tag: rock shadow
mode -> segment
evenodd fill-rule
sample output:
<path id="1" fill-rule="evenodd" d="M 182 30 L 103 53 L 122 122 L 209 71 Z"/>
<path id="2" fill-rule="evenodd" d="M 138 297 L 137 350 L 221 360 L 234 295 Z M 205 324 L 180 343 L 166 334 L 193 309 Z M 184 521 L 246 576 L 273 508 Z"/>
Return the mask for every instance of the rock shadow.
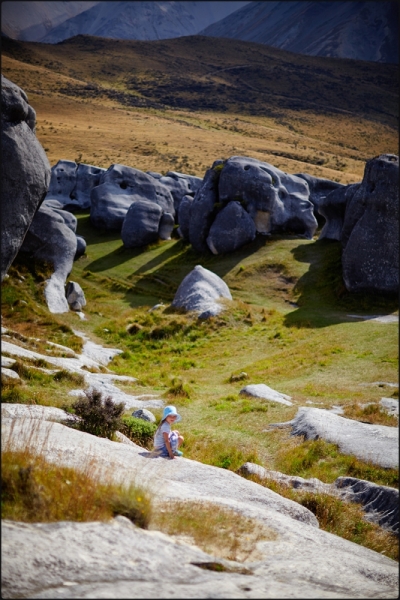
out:
<path id="1" fill-rule="evenodd" d="M 359 322 L 363 320 L 362 316 L 371 318 L 380 315 L 389 315 L 398 309 L 398 298 L 390 294 L 374 292 L 363 292 L 351 293 L 347 291 L 342 277 L 341 244 L 337 241 L 322 239 L 309 244 L 303 244 L 292 249 L 293 259 L 299 262 L 309 263 L 309 269 L 296 283 L 294 291 L 298 295 L 296 303 L 299 307 L 285 316 L 284 322 L 287 327 L 319 328 L 346 322 Z M 361 317 L 356 319 L 354 312 Z"/>

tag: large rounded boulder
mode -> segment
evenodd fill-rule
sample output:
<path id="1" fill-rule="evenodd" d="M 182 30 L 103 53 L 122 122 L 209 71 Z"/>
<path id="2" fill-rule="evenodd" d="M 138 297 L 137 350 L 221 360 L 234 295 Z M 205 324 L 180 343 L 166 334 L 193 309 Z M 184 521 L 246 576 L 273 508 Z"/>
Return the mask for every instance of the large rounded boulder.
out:
<path id="1" fill-rule="evenodd" d="M 77 253 L 77 238 L 69 220 L 69 214 L 61 210 L 55 210 L 47 206 L 41 206 L 33 219 L 20 250 L 23 253 L 28 253 L 31 258 L 53 265 L 53 272 L 45 284 L 45 297 L 50 313 L 61 313 L 68 312 L 69 308 L 65 293 L 65 283 L 72 270 L 73 263 Z"/>
<path id="2" fill-rule="evenodd" d="M 399 157 L 391 154 L 384 154 L 367 161 L 362 182 L 347 205 L 341 239 L 343 251 L 342 256 L 343 277 L 347 290 L 352 292 L 361 291 L 398 293 L 399 286 Z"/>
<path id="3" fill-rule="evenodd" d="M 219 301 L 224 298 L 232 301 L 232 297 L 228 287 L 222 279 L 214 273 L 204 268 L 198 264 L 182 281 L 173 299 L 172 306 L 176 308 L 182 308 L 188 311 L 192 311 L 197 312 L 200 319 L 205 319 L 217 315 L 223 310 L 223 306 Z"/>
<path id="4" fill-rule="evenodd" d="M 139 200 L 143 200 L 155 203 L 165 212 L 175 215 L 174 203 L 173 198 L 169 190 L 155 178 L 137 169 L 118 164 L 114 164 L 102 175 L 100 184 L 91 191 L 91 199 L 90 220 L 94 227 L 106 230 L 121 231 L 128 210 L 132 203 Z"/>
<path id="5" fill-rule="evenodd" d="M 231 252 L 254 240 L 256 236 L 256 228 L 253 220 L 249 214 L 244 209 L 239 202 L 233 201 L 223 208 L 217 215 L 211 227 L 206 241 L 209 248 L 213 254 L 223 254 Z"/>
<path id="6" fill-rule="evenodd" d="M 1 117 L 2 176 L 1 195 L 1 278 L 2 281 L 19 250 L 35 214 L 46 195 L 50 180 L 50 165 L 44 150 L 35 135 L 36 115 L 34 110 L 29 104 L 27 96 L 23 90 L 2 75 L 1 80 Z"/>

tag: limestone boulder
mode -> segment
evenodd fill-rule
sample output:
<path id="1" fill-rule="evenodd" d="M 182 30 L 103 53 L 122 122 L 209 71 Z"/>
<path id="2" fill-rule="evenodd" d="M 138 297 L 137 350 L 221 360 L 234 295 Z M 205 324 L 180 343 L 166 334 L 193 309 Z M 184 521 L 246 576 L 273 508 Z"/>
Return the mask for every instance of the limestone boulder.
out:
<path id="1" fill-rule="evenodd" d="M 86 301 L 84 293 L 81 287 L 78 283 L 73 281 L 68 281 L 66 288 L 65 293 L 69 307 L 75 311 L 81 311 L 84 306 L 86 305 Z"/>
<path id="2" fill-rule="evenodd" d="M 102 176 L 106 171 L 106 169 L 91 165 L 80 163 L 77 168 L 76 175 L 76 183 L 71 195 L 73 202 L 68 204 L 65 208 L 67 210 L 73 210 L 75 203 L 78 209 L 85 210 L 91 207 L 91 193 L 92 189 L 100 184 Z"/>
<path id="3" fill-rule="evenodd" d="M 53 266 L 54 271 L 45 284 L 45 297 L 50 312 L 55 313 L 68 312 L 69 308 L 65 293 L 65 283 L 71 272 L 77 249 L 77 236 L 67 224 L 60 212 L 45 206 L 39 208 L 32 222 L 19 252 L 29 254 L 32 258 L 49 263 Z"/>
<path id="4" fill-rule="evenodd" d="M 100 184 L 92 189 L 91 198 L 90 220 L 94 227 L 106 230 L 121 231 L 125 217 L 131 204 L 139 200 L 156 204 L 162 209 L 162 213 L 169 213 L 175 216 L 174 203 L 173 198 L 169 190 L 155 178 L 137 169 L 118 164 L 114 164 L 102 175 Z"/>
<path id="5" fill-rule="evenodd" d="M 249 213 L 244 210 L 240 203 L 236 201 L 232 201 L 227 204 L 217 215 L 211 226 L 207 240 L 206 238 L 207 245 L 213 254 L 223 254 L 231 252 L 254 240 L 256 236 L 256 227 L 254 222 Z"/>
<path id="6" fill-rule="evenodd" d="M 209 251 L 206 241 L 211 226 L 217 213 L 218 195 L 218 184 L 223 161 L 218 160 L 213 163 L 211 168 L 207 170 L 201 185 L 197 191 L 190 206 L 189 231 L 189 240 L 195 250 L 203 253 Z"/>
<path id="7" fill-rule="evenodd" d="M 159 228 L 162 215 L 162 208 L 157 204 L 153 202 L 145 200 L 136 200 L 129 208 L 123 222 L 121 233 L 121 237 L 125 247 L 128 248 L 141 247 L 159 240 Z"/>
<path id="8" fill-rule="evenodd" d="M 241 202 L 254 221 L 257 232 L 264 233 L 289 231 L 303 235 L 308 238 L 312 238 L 318 225 L 313 211 L 313 205 L 310 201 L 308 184 L 302 178 L 288 174 L 267 163 L 243 156 L 233 156 L 226 161 L 220 173 L 218 186 L 219 202 L 224 205 L 231 201 L 237 200 Z"/>
<path id="9" fill-rule="evenodd" d="M 158 173 L 148 172 L 147 173 L 156 178 L 161 183 L 167 187 L 171 193 L 174 201 L 175 214 L 178 219 L 178 214 L 180 203 L 183 197 L 187 195 L 194 196 L 196 192 L 202 183 L 202 178 L 173 171 L 168 171 L 165 176 Z"/>
<path id="10" fill-rule="evenodd" d="M 232 297 L 228 287 L 222 279 L 214 273 L 206 269 L 198 264 L 183 280 L 178 288 L 172 303 L 173 307 L 185 309 L 187 311 L 194 311 L 198 313 L 199 318 L 204 319 L 218 314 L 223 310 L 223 306 L 219 301 L 224 298 L 232 301 Z"/>
<path id="11" fill-rule="evenodd" d="M 291 397 L 283 393 L 277 391 L 264 384 L 249 384 L 240 391 L 240 395 L 242 395 L 259 399 L 271 401 L 290 406 L 292 406 Z"/>
<path id="12" fill-rule="evenodd" d="M 79 210 L 84 210 L 90 208 L 90 198 L 91 190 L 100 183 L 101 177 L 106 170 L 95 166 L 62 159 L 57 162 L 51 169 L 51 179 L 47 195 L 46 196 L 46 201 L 57 200 L 63 209 L 72 212 Z"/>
<path id="13" fill-rule="evenodd" d="M 2 75 L 1 80 L 1 138 L 2 160 L 1 209 L 1 281 L 2 281 L 22 244 L 36 211 L 46 195 L 50 180 L 50 166 L 45 152 L 35 134 L 36 114 L 23 90 Z"/>
<path id="14" fill-rule="evenodd" d="M 323 409 L 300 407 L 293 421 L 289 422 L 292 428 L 292 435 L 299 435 L 312 440 L 321 438 L 331 443 L 337 444 L 342 453 L 354 455 L 361 460 L 388 468 L 398 468 L 399 460 L 398 453 L 399 431 L 397 427 L 367 424 L 354 420 L 345 418 Z"/>
<path id="15" fill-rule="evenodd" d="M 341 240 L 342 231 L 347 205 L 359 187 L 360 184 L 351 184 L 347 186 L 342 186 L 334 190 L 324 197 L 319 200 L 318 210 L 320 215 L 321 215 L 325 218 L 325 222 L 320 234 L 319 239 Z"/>
<path id="16" fill-rule="evenodd" d="M 190 224 L 191 208 L 193 201 L 193 196 L 185 195 L 181 200 L 179 207 L 178 219 L 179 225 L 178 230 L 177 230 L 180 237 L 188 241 L 189 241 Z"/>
<path id="17" fill-rule="evenodd" d="M 392 293 L 398 293 L 399 287 L 399 164 L 398 155 L 384 154 L 368 161 L 365 168 L 363 180 L 347 206 L 341 237 L 343 278 L 348 291 L 355 292 L 362 291 Z"/>
<path id="18" fill-rule="evenodd" d="M 338 190 L 344 187 L 343 184 L 324 178 L 315 177 L 306 173 L 298 173 L 294 175 L 300 178 L 307 182 L 309 193 L 309 199 L 312 203 L 314 208 L 314 214 L 319 224 L 324 224 L 324 217 L 320 210 L 320 204 L 331 192 Z"/>
<path id="19" fill-rule="evenodd" d="M 81 236 L 77 235 L 76 237 L 77 241 L 77 248 L 74 260 L 76 260 L 85 254 L 87 245 L 85 239 Z"/>
<path id="20" fill-rule="evenodd" d="M 132 416 L 136 418 L 139 418 L 148 422 L 154 423 L 156 422 L 156 418 L 152 412 L 146 409 L 138 409 L 133 412 L 132 411 Z"/>

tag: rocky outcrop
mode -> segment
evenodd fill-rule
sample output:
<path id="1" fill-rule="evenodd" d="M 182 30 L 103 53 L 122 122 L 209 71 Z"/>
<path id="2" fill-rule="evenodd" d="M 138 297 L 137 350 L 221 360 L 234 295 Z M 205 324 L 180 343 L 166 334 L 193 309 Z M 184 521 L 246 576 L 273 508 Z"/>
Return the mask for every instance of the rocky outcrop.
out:
<path id="1" fill-rule="evenodd" d="M 292 428 L 292 435 L 299 435 L 312 440 L 322 438 L 329 442 L 337 444 L 341 452 L 345 454 L 350 454 L 364 461 L 379 465 L 385 468 L 398 468 L 399 460 L 398 454 L 399 434 L 398 428 L 380 425 L 365 424 L 358 421 L 345 418 L 323 409 L 301 407 L 293 420 L 289 422 Z"/>
<path id="2" fill-rule="evenodd" d="M 239 202 L 232 201 L 219 212 L 211 226 L 206 242 L 209 249 L 215 254 L 225 254 L 233 251 L 254 240 L 256 236 L 256 227 L 253 220 L 247 211 L 243 208 Z"/>
<path id="3" fill-rule="evenodd" d="M 188 240 L 196 251 L 203 252 L 210 250 L 216 254 L 230 252 L 253 240 L 257 232 L 264 234 L 275 232 L 290 232 L 299 234 L 312 239 L 318 224 L 313 212 L 313 204 L 309 201 L 309 187 L 304 179 L 283 172 L 271 165 L 248 157 L 234 156 L 225 161 L 217 160 L 207 172 L 192 201 L 182 198 L 179 214 L 179 232 L 182 237 Z"/>
<path id="4" fill-rule="evenodd" d="M 291 397 L 287 395 L 277 391 L 264 384 L 249 384 L 240 391 L 240 395 L 266 400 L 283 404 L 290 406 L 292 406 Z"/>
<path id="5" fill-rule="evenodd" d="M 171 193 L 174 201 L 174 206 L 176 217 L 178 217 L 178 214 L 180 203 L 183 197 L 187 195 L 194 196 L 196 192 L 202 183 L 202 178 L 173 171 L 169 171 L 164 175 L 149 171 L 147 173 L 158 180 L 161 183 L 167 187 Z"/>
<path id="6" fill-rule="evenodd" d="M 398 535 L 399 529 L 399 493 L 397 489 L 350 477 L 338 477 L 332 485 L 325 483 L 316 478 L 307 479 L 297 476 L 292 476 L 268 469 L 254 463 L 246 462 L 238 469 L 238 473 L 246 477 L 255 476 L 262 480 L 269 479 L 287 487 L 317 494 L 326 494 L 337 497 L 344 501 L 361 504 L 365 513 L 365 520 L 378 524 L 383 528 Z"/>
<path id="7" fill-rule="evenodd" d="M 319 213 L 325 218 L 325 223 L 318 238 L 320 239 L 341 240 L 342 231 L 347 205 L 359 187 L 360 184 L 352 184 L 347 186 L 343 186 L 331 192 L 325 197 L 320 199 L 318 209 Z"/>
<path id="8" fill-rule="evenodd" d="M 312 203 L 314 207 L 314 214 L 319 224 L 324 224 L 324 215 L 321 213 L 320 208 L 321 203 L 331 192 L 344 188 L 343 184 L 323 178 L 319 178 L 305 173 L 298 173 L 294 175 L 300 178 L 307 182 L 309 193 L 309 199 Z"/>
<path id="9" fill-rule="evenodd" d="M 218 314 L 224 309 L 220 301 L 224 298 L 232 301 L 232 297 L 228 287 L 224 281 L 214 273 L 206 269 L 198 264 L 182 281 L 173 299 L 172 306 L 176 308 L 182 308 L 188 311 L 192 311 L 197 312 L 200 319 L 205 319 Z"/>
<path id="10" fill-rule="evenodd" d="M 81 311 L 84 306 L 86 305 L 86 301 L 84 293 L 80 285 L 73 281 L 69 281 L 66 287 L 65 296 L 66 294 L 67 301 L 70 308 L 75 311 Z"/>
<path id="11" fill-rule="evenodd" d="M 94 227 L 106 230 L 121 231 L 123 224 L 129 208 L 136 201 L 146 201 L 158 205 L 163 213 L 175 214 L 173 197 L 168 189 L 155 178 L 139 170 L 122 165 L 114 164 L 103 174 L 100 184 L 91 191 L 91 201 L 90 220 Z"/>
<path id="12" fill-rule="evenodd" d="M 55 598 L 98 597 L 105 594 L 115 598 L 142 596 L 158 597 L 160 593 L 189 598 L 215 596 L 216 592 L 224 598 L 238 598 L 271 596 L 279 598 L 333 598 L 396 598 L 398 593 L 398 563 L 380 554 L 319 529 L 315 516 L 302 506 L 232 472 L 183 458 L 172 460 L 152 457 L 151 453 L 134 444 L 117 443 L 81 432 L 56 422 L 50 423 L 36 420 L 33 428 L 28 424 L 33 421 L 25 418 L 2 418 L 2 443 L 11 438 L 16 448 L 24 448 L 30 438 L 36 447 L 50 462 L 77 469 L 85 468 L 87 461 L 107 468 L 98 468 L 100 481 L 122 481 L 148 487 L 154 500 L 171 503 L 175 500 L 203 502 L 231 509 L 256 522 L 273 533 L 268 540 L 257 542 L 255 558 L 248 562 L 230 561 L 218 557 L 218 549 L 211 556 L 192 544 L 155 531 L 144 531 L 133 525 L 123 516 L 106 523 L 74 523 L 70 522 L 25 524 L 8 521 L 2 522 L 2 596 L 6 598 L 17 597 Z M 171 569 L 171 563 L 180 567 Z"/>
<path id="13" fill-rule="evenodd" d="M 53 210 L 45 205 L 38 210 L 31 224 L 20 251 L 28 254 L 33 258 L 51 264 L 54 270 L 52 274 L 45 284 L 45 297 L 50 313 L 61 313 L 68 312 L 69 308 L 65 293 L 65 283 L 71 272 L 77 249 L 77 238 L 73 230 L 66 222 L 68 218 L 60 215 L 66 211 Z"/>
<path id="14" fill-rule="evenodd" d="M 139 418 L 148 422 L 154 423 L 156 422 L 156 418 L 152 412 L 146 409 L 138 409 L 133 412 L 132 411 L 132 416 L 136 418 Z"/>
<path id="15" fill-rule="evenodd" d="M 398 293 L 399 287 L 399 161 L 397 155 L 385 154 L 367 161 L 363 181 L 347 205 L 341 239 L 343 251 L 342 256 L 343 277 L 347 290 L 353 292 L 361 291 Z"/>
<path id="16" fill-rule="evenodd" d="M 57 200 L 63 209 L 72 212 L 79 210 L 84 210 L 90 207 L 90 198 L 91 190 L 100 183 L 101 176 L 105 171 L 105 169 L 98 167 L 81 163 L 77 164 L 76 162 L 62 159 L 57 162 L 51 169 L 51 178 L 46 200 Z"/>
<path id="17" fill-rule="evenodd" d="M 164 239 L 169 239 L 174 226 L 174 218 L 172 214 L 168 213 L 163 213 L 162 207 L 154 202 L 142 199 L 138 199 L 131 204 L 124 219 L 121 232 L 121 237 L 125 247 L 128 248 L 141 247 L 157 241 L 159 238 Z"/>
<path id="18" fill-rule="evenodd" d="M 35 135 L 36 117 L 34 109 L 30 106 L 27 96 L 23 90 L 1 75 L 1 117 L 2 176 L 1 195 L 1 282 L 18 253 L 35 213 L 46 195 L 50 180 L 50 165 L 44 150 Z"/>

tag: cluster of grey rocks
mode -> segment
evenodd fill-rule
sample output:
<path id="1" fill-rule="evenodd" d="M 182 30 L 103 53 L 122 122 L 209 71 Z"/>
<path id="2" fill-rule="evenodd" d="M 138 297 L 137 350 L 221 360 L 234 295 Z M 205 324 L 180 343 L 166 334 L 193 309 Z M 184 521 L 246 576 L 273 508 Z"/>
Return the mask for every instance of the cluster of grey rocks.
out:
<path id="1" fill-rule="evenodd" d="M 302 173 L 290 175 L 267 163 L 245 156 L 233 156 L 226 160 L 216 160 L 202 178 L 171 171 L 164 175 L 150 171 L 146 172 L 124 165 L 114 164 L 107 169 L 60 159 L 51 169 L 45 153 L 35 135 L 36 116 L 23 90 L 2 76 L 2 145 L 3 151 L 2 222 L 2 251 L 1 280 L 19 252 L 52 265 L 53 272 L 45 286 L 46 301 L 51 312 L 80 311 L 85 303 L 84 295 L 77 298 L 75 291 L 70 302 L 66 293 L 66 283 L 75 261 L 86 252 L 86 242 L 77 232 L 77 220 L 73 213 L 80 210 L 90 210 L 90 223 L 101 231 L 119 231 L 125 248 L 143 247 L 158 240 L 169 240 L 174 229 L 200 253 L 226 254 L 252 242 L 257 235 L 290 232 L 312 240 L 319 224 L 324 224 L 319 238 L 339 241 L 342 246 L 343 279 L 348 291 L 398 292 L 399 283 L 398 178 L 399 164 L 397 155 L 385 154 L 367 161 L 362 182 L 348 185 Z"/>

